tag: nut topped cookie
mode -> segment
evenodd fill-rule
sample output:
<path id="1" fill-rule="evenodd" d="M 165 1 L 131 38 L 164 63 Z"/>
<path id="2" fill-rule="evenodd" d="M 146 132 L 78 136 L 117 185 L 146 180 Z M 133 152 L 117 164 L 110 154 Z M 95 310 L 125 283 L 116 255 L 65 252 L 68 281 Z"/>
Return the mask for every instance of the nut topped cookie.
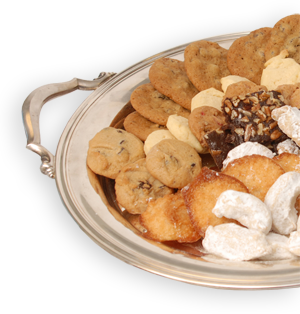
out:
<path id="1" fill-rule="evenodd" d="M 116 129 L 112 127 L 108 127 L 103 129 L 95 135 L 93 139 L 90 140 L 87 156 L 87 166 L 95 173 L 112 179 L 116 178 L 118 174 L 124 166 L 141 158 L 145 157 L 142 141 L 132 134 L 120 129 Z"/>
<path id="2" fill-rule="evenodd" d="M 204 40 L 203 40 L 192 43 L 186 47 L 184 54 L 184 63 L 187 74 L 189 78 L 197 89 L 201 91 L 212 87 L 218 90 L 222 91 L 220 79 L 231 74 L 227 66 L 227 54 L 228 50 L 222 47 L 215 42 L 211 42 Z"/>
<path id="3" fill-rule="evenodd" d="M 139 86 L 132 92 L 131 97 L 131 103 L 135 110 L 141 114 L 145 118 L 157 124 L 165 126 L 170 115 L 177 114 L 184 117 L 188 117 L 190 112 L 172 100 L 168 97 L 162 94 L 157 90 L 153 86 L 150 82 Z"/>
<path id="4" fill-rule="evenodd" d="M 176 139 L 167 139 L 161 141 L 153 147 L 148 153 L 146 159 L 146 166 L 149 172 L 156 178 L 167 186 L 173 188 L 182 188 L 193 180 L 194 177 L 197 176 L 201 169 L 202 165 L 202 161 L 196 150 L 186 143 Z"/>
<path id="5" fill-rule="evenodd" d="M 293 58 L 296 62 L 300 63 L 300 14 L 295 14 L 293 15 L 287 16 L 278 21 L 274 26 L 271 32 L 270 40 L 269 39 L 265 48 L 265 52 L 266 60 L 268 60 L 280 54 L 281 50 L 288 49 L 289 57 Z"/>
<path id="6" fill-rule="evenodd" d="M 140 214 L 144 212 L 147 208 L 148 204 L 150 200 L 154 200 L 168 194 L 173 194 L 173 189 L 169 188 L 153 177 L 148 171 L 146 167 L 146 161 L 144 157 L 135 162 L 129 164 L 122 168 L 121 172 L 118 175 L 115 182 L 116 199 L 122 206 L 126 208 L 129 213 L 134 214 Z"/>
<path id="7" fill-rule="evenodd" d="M 149 78 L 152 84 L 158 91 L 172 99 L 175 102 L 179 104 L 183 107 L 189 110 L 191 109 L 191 101 L 194 96 L 199 92 L 191 82 L 186 73 L 184 62 L 175 59 L 167 58 L 163 58 L 156 60 L 149 70 Z"/>
<path id="8" fill-rule="evenodd" d="M 266 27 L 265 28 L 261 28 L 250 33 L 249 35 L 241 37 L 235 40 L 228 50 L 227 61 L 228 68 L 233 75 L 244 77 L 257 84 L 260 84 L 261 77 L 264 66 L 266 61 L 264 52 L 266 44 L 270 37 L 272 28 Z"/>

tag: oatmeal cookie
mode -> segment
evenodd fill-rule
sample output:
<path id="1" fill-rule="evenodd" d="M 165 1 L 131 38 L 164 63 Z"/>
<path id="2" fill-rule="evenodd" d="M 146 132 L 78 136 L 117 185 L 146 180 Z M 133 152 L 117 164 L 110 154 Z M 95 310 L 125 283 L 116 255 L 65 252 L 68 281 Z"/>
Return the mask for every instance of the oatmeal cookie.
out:
<path id="1" fill-rule="evenodd" d="M 229 98 L 236 96 L 245 95 L 251 93 L 257 92 L 262 90 L 266 91 L 268 90 L 267 87 L 266 87 L 262 85 L 258 85 L 250 81 L 240 81 L 236 83 L 234 83 L 232 84 L 227 87 L 223 100 L 224 102 L 224 99 Z"/>
<path id="2" fill-rule="evenodd" d="M 145 211 L 147 207 L 150 200 L 154 200 L 167 194 L 173 194 L 173 189 L 167 187 L 159 181 L 152 176 L 148 171 L 146 167 L 146 161 L 144 157 L 135 162 L 129 164 L 122 168 L 116 179 L 115 184 L 116 199 L 129 213 L 134 214 L 140 214 Z"/>
<path id="3" fill-rule="evenodd" d="M 149 120 L 145 118 L 136 111 L 134 111 L 127 116 L 124 121 L 124 127 L 126 131 L 133 134 L 139 138 L 140 140 L 145 141 L 149 135 L 150 134 L 155 131 L 160 130 L 166 130 L 166 127 L 163 126 L 156 123 L 154 123 Z"/>
<path id="4" fill-rule="evenodd" d="M 90 169 L 97 174 L 113 179 L 115 179 L 124 166 L 141 158 L 145 157 L 143 146 L 143 142 L 134 135 L 124 130 L 111 127 L 108 127 L 103 129 L 90 140 L 87 155 L 87 164 Z"/>
<path id="5" fill-rule="evenodd" d="M 293 107 L 298 107 L 296 108 L 300 109 L 300 83 L 295 83 L 297 84 L 284 84 L 277 87 L 276 90 L 282 94 L 284 98 L 284 103 Z"/>
<path id="6" fill-rule="evenodd" d="M 176 139 L 167 139 L 161 141 L 152 148 L 148 153 L 146 159 L 146 167 L 151 174 L 165 185 L 172 188 L 182 188 L 193 180 L 194 177 L 197 176 L 201 169 L 202 163 L 201 159 L 196 150 L 188 144 Z"/>
<path id="7" fill-rule="evenodd" d="M 220 79 L 231 74 L 227 66 L 227 54 L 228 50 L 218 45 L 217 43 L 204 40 L 203 40 L 192 43 L 186 47 L 184 54 L 184 63 L 188 77 L 199 91 L 201 91 L 212 87 L 218 90 L 222 91 Z"/>
<path id="8" fill-rule="evenodd" d="M 167 58 L 162 58 L 157 60 L 156 60 L 149 70 L 149 78 L 154 87 L 160 92 L 170 98 L 175 102 L 179 104 L 183 107 L 189 110 L 191 109 L 191 101 L 194 96 L 199 92 L 191 82 L 186 73 L 185 68 L 183 62 L 175 59 Z"/>
<path id="9" fill-rule="evenodd" d="M 167 122 L 169 116 L 173 114 L 177 114 L 184 117 L 188 117 L 190 112 L 172 100 L 155 89 L 151 83 L 147 83 L 142 85 L 138 87 L 132 92 L 131 97 L 131 103 L 135 110 L 140 113 L 143 117 L 157 124 L 165 126 Z"/>
<path id="10" fill-rule="evenodd" d="M 278 21 L 274 26 L 271 32 L 270 40 L 269 39 L 265 48 L 265 52 L 266 60 L 268 60 L 278 55 L 282 50 L 287 49 L 289 54 L 289 57 L 294 59 L 296 62 L 300 63 L 300 14 L 295 14 L 293 15 L 287 16 Z"/>
<path id="11" fill-rule="evenodd" d="M 265 62 L 266 62 L 264 51 L 266 43 L 269 40 L 271 33 L 272 28 L 267 27 L 261 28 L 251 32 L 249 35 L 241 37 L 235 40 L 228 50 L 227 61 L 228 68 L 231 74 L 240 76 L 244 77 L 257 84 L 260 84 L 260 81 Z"/>

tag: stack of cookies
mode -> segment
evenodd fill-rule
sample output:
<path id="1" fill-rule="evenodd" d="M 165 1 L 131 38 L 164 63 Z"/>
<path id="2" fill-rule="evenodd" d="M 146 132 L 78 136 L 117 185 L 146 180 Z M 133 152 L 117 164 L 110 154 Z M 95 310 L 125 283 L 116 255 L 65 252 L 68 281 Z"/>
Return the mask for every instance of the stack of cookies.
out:
<path id="1" fill-rule="evenodd" d="M 192 43 L 185 48 L 184 61 L 168 58 L 161 58 L 155 61 L 149 71 L 149 83 L 141 85 L 132 92 L 130 102 L 135 111 L 129 114 L 124 121 L 124 129 L 106 128 L 101 131 L 90 141 L 87 157 L 87 166 L 95 173 L 115 180 L 116 198 L 120 206 L 139 219 L 132 219 L 133 224 L 142 231 L 145 237 L 158 241 L 195 242 L 204 237 L 207 226 L 233 222 L 226 218 L 218 218 L 212 214 L 212 210 L 220 194 L 229 189 L 252 194 L 252 185 L 246 180 L 236 177 L 234 164 L 226 168 L 221 174 L 223 163 L 229 152 L 241 144 L 249 142 L 258 143 L 270 149 L 274 154 L 278 154 L 278 144 L 285 142 L 289 138 L 280 128 L 272 116 L 272 111 L 287 105 L 300 108 L 300 74 L 291 80 L 287 79 L 273 90 L 269 90 L 269 77 L 262 79 L 266 65 L 276 57 L 280 62 L 288 56 L 296 65 L 292 65 L 293 69 L 300 67 L 300 15 L 296 14 L 284 18 L 277 22 L 273 28 L 264 27 L 234 41 L 228 50 L 216 43 L 203 40 Z M 271 186 L 281 174 L 285 173 L 284 167 L 272 159 L 265 157 L 275 175 L 270 181 Z M 250 157 L 244 162 L 259 167 L 265 162 L 259 157 Z M 259 189 L 259 182 L 254 182 L 255 190 Z M 294 152 L 297 145 L 293 142 Z"/>

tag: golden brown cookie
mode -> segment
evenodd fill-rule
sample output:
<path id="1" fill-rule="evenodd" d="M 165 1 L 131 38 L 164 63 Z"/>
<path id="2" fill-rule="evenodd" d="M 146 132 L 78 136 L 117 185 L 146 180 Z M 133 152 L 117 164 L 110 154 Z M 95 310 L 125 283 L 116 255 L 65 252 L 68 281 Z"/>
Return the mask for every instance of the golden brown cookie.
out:
<path id="1" fill-rule="evenodd" d="M 197 108 L 192 111 L 190 115 L 188 120 L 189 126 L 192 132 L 196 137 L 199 141 L 202 147 L 208 147 L 207 143 L 204 137 L 207 133 L 219 128 L 225 124 L 225 117 L 223 113 L 217 109 L 213 107 L 206 106 L 202 106 Z"/>
<path id="2" fill-rule="evenodd" d="M 187 74 L 189 78 L 197 89 L 201 91 L 212 87 L 218 90 L 222 91 L 220 79 L 231 74 L 227 66 L 227 54 L 228 50 L 220 46 L 214 42 L 210 42 L 205 40 L 201 40 L 190 44 L 186 48 L 184 54 L 184 63 Z"/>
<path id="3" fill-rule="evenodd" d="M 191 222 L 182 196 L 180 192 L 172 195 L 167 195 L 149 203 L 147 210 L 140 216 L 140 221 L 147 231 L 143 233 L 144 236 L 160 242 L 167 241 L 177 241 L 181 243 L 195 242 L 200 239 L 201 236 L 195 230 Z"/>
<path id="4" fill-rule="evenodd" d="M 300 83 L 295 83 L 297 84 L 287 84 L 281 85 L 276 88 L 276 91 L 278 91 L 283 95 L 284 99 L 284 103 L 293 107 L 298 107 L 296 108 L 300 109 Z"/>
<path id="5" fill-rule="evenodd" d="M 300 173 L 300 156 L 298 155 L 285 152 L 286 153 L 283 153 L 274 157 L 273 160 L 281 166 L 285 172 L 293 171 L 298 172 Z"/>
<path id="6" fill-rule="evenodd" d="M 191 109 L 191 101 L 194 96 L 199 92 L 191 82 L 186 73 L 185 68 L 183 62 L 175 59 L 167 58 L 160 58 L 154 62 L 149 71 L 149 78 L 152 84 L 158 91 L 172 99 L 175 102 L 179 104 L 183 107 L 189 110 Z"/>
<path id="7" fill-rule="evenodd" d="M 218 218 L 212 211 L 221 193 L 227 190 L 233 190 L 248 193 L 247 187 L 241 182 L 235 178 L 209 169 L 204 167 L 196 178 L 186 187 L 182 191 L 183 197 L 188 210 L 189 215 L 195 229 L 204 237 L 206 229 L 211 225 L 214 226 L 225 223 L 236 222 L 235 220 L 225 218 L 227 217 Z"/>
<path id="8" fill-rule="evenodd" d="M 142 141 L 132 134 L 124 130 L 108 127 L 103 129 L 90 140 L 87 156 L 87 164 L 90 169 L 97 174 L 113 179 L 115 179 L 124 166 L 141 158 L 145 157 Z"/>
<path id="9" fill-rule="evenodd" d="M 165 126 L 170 115 L 176 114 L 187 118 L 190 112 L 172 100 L 155 89 L 151 83 L 147 83 L 139 86 L 132 92 L 131 97 L 131 103 L 135 110 L 141 114 L 145 118 L 157 124 Z"/>
<path id="10" fill-rule="evenodd" d="M 140 214 L 145 211 L 147 207 L 150 200 L 154 200 L 158 198 L 162 197 L 167 194 L 173 194 L 173 189 L 169 188 L 153 177 L 148 171 L 146 167 L 146 162 L 145 158 L 142 158 L 133 163 L 131 163 L 123 167 L 121 171 L 116 178 L 115 182 L 115 186 L 116 198 L 119 204 L 125 208 L 129 213 L 134 214 Z"/>
<path id="11" fill-rule="evenodd" d="M 160 130 L 166 130 L 166 127 L 163 126 L 153 122 L 145 118 L 136 111 L 134 111 L 127 116 L 124 121 L 124 127 L 126 131 L 133 134 L 139 138 L 140 140 L 144 141 L 147 139 L 148 135 L 155 131 Z"/>
<path id="12" fill-rule="evenodd" d="M 267 87 L 266 87 L 262 85 L 258 85 L 250 81 L 239 81 L 241 82 L 234 83 L 228 86 L 228 87 L 224 96 L 223 101 L 227 98 L 231 98 L 235 96 L 245 95 L 263 90 L 267 91 L 268 90 Z"/>
<path id="13" fill-rule="evenodd" d="M 266 27 L 265 28 L 261 28 L 251 32 L 249 35 L 241 37 L 235 40 L 228 50 L 227 61 L 228 68 L 232 75 L 236 75 L 244 77 L 257 84 L 260 84 L 261 77 L 265 62 L 266 62 L 264 51 L 265 50 L 265 46 L 270 37 L 271 32 L 272 28 Z"/>
<path id="14" fill-rule="evenodd" d="M 201 169 L 202 165 L 201 159 L 196 150 L 186 143 L 175 139 L 167 139 L 161 141 L 153 147 L 148 153 L 146 159 L 146 167 L 151 174 L 165 185 L 172 188 L 182 188 L 193 180 L 193 178 L 197 176 Z"/>
<path id="15" fill-rule="evenodd" d="M 265 48 L 265 52 L 266 60 L 268 60 L 273 57 L 279 55 L 282 50 L 287 49 L 289 54 L 289 57 L 294 59 L 296 62 L 300 63 L 300 14 L 295 14 L 293 15 L 287 16 L 278 21 L 274 26 L 271 32 L 271 35 L 269 39 Z"/>
<path id="16" fill-rule="evenodd" d="M 282 167 L 272 159 L 264 156 L 258 155 L 251 155 L 236 159 L 229 163 L 222 173 L 234 177 L 244 183 L 248 189 L 250 193 L 258 198 L 263 201 L 269 189 L 281 175 L 285 173 Z"/>

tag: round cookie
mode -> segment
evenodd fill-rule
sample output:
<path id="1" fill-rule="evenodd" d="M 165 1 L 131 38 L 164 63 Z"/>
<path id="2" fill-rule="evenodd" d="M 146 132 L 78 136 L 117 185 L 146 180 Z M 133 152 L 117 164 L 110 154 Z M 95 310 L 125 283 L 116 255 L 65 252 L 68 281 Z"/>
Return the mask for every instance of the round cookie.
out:
<path id="1" fill-rule="evenodd" d="M 240 76 L 244 77 L 257 84 L 260 84 L 261 77 L 265 62 L 266 62 L 264 51 L 266 44 L 270 37 L 272 28 L 266 27 L 265 28 L 261 28 L 251 32 L 249 35 L 241 37 L 235 40 L 228 50 L 227 61 L 228 68 L 231 74 Z"/>
<path id="2" fill-rule="evenodd" d="M 175 139 L 175 138 L 170 131 L 166 129 L 167 130 L 158 130 L 154 132 L 153 132 L 149 135 L 144 143 L 144 151 L 147 156 L 148 153 L 152 148 L 154 146 L 161 141 L 167 139 Z"/>
<path id="3" fill-rule="evenodd" d="M 204 137 L 207 133 L 220 128 L 225 124 L 225 117 L 223 113 L 217 109 L 213 107 L 206 106 L 202 106 L 197 108 L 192 111 L 189 117 L 188 121 L 191 131 L 199 141 L 203 148 L 208 148 L 207 142 L 206 142 Z"/>
<path id="4" fill-rule="evenodd" d="M 176 139 L 167 139 L 161 141 L 153 147 L 148 153 L 146 159 L 146 166 L 149 172 L 156 178 L 167 186 L 173 188 L 182 188 L 192 181 L 195 176 L 197 176 L 201 169 L 202 161 L 195 149 L 190 146 L 190 145 Z"/>
<path id="5" fill-rule="evenodd" d="M 175 194 L 165 196 L 149 203 L 147 210 L 140 216 L 140 221 L 147 231 L 143 233 L 143 236 L 158 241 L 177 241 L 181 243 L 189 243 L 198 241 L 201 236 L 195 230 L 191 222 L 181 193 L 179 192 Z"/>
<path id="6" fill-rule="evenodd" d="M 199 92 L 191 82 L 186 73 L 184 65 L 184 62 L 175 59 L 167 58 L 160 58 L 154 62 L 149 71 L 149 78 L 152 84 L 158 91 L 172 99 L 175 102 L 179 104 L 183 107 L 189 110 L 191 109 L 191 101 L 194 96 Z"/>
<path id="7" fill-rule="evenodd" d="M 184 52 L 184 63 L 187 74 L 189 78 L 197 89 L 201 91 L 212 87 L 218 90 L 222 91 L 220 79 L 231 74 L 227 66 L 227 49 L 223 48 L 214 42 L 210 42 L 205 40 L 201 40 L 190 44 L 186 48 Z"/>
<path id="8" fill-rule="evenodd" d="M 295 154 L 284 152 L 286 153 L 283 153 L 274 157 L 273 160 L 277 163 L 283 168 L 285 172 L 295 171 L 300 173 L 300 156 Z"/>
<path id="9" fill-rule="evenodd" d="M 214 171 L 204 167 L 196 178 L 187 186 L 182 191 L 183 197 L 188 210 L 189 215 L 195 229 L 204 237 L 206 229 L 211 225 L 214 226 L 226 223 L 237 222 L 237 221 L 224 217 L 218 218 L 212 211 L 221 193 L 227 190 L 233 190 L 248 193 L 247 187 L 241 182 L 235 178 L 229 176 L 219 172 Z"/>
<path id="10" fill-rule="evenodd" d="M 124 121 L 124 127 L 126 131 L 133 134 L 139 138 L 140 140 L 145 141 L 149 135 L 150 134 L 155 131 L 160 130 L 166 130 L 166 127 L 163 126 L 156 123 L 154 123 L 149 120 L 145 118 L 136 111 L 134 111 L 127 116 Z"/>
<path id="11" fill-rule="evenodd" d="M 132 92 L 131 97 L 131 103 L 135 110 L 141 114 L 145 118 L 157 124 L 165 126 L 167 122 L 169 116 L 173 114 L 177 114 L 184 117 L 188 117 L 190 112 L 172 100 L 155 89 L 151 83 L 147 83 L 139 86 Z"/>
<path id="12" fill-rule="evenodd" d="M 251 155 L 249 156 L 245 156 L 234 160 L 230 163 L 227 166 L 222 172 L 227 175 L 234 177 L 244 183 L 248 189 L 250 193 L 258 198 L 263 201 L 267 193 L 270 188 L 281 175 L 285 173 L 282 167 L 272 159 L 264 156 L 258 155 Z"/>
<path id="13" fill-rule="evenodd" d="M 265 90 L 265 91 L 269 90 L 264 86 L 262 85 L 258 85 L 250 81 L 240 81 L 236 83 L 234 83 L 228 86 L 223 99 L 224 100 L 227 98 L 231 98 L 235 96 L 244 95 L 260 91 L 261 90 Z"/>
<path id="14" fill-rule="evenodd" d="M 146 161 L 144 157 L 135 162 L 129 164 L 122 168 L 121 172 L 117 176 L 115 181 L 115 185 L 116 199 L 129 213 L 134 214 L 140 214 L 144 212 L 147 208 L 148 204 L 150 200 L 154 200 L 168 194 L 173 194 L 173 189 L 169 188 L 153 177 L 148 171 L 146 167 Z"/>
<path id="15" fill-rule="evenodd" d="M 295 83 L 297 84 L 285 84 L 278 86 L 275 90 L 279 92 L 283 95 L 284 99 L 284 103 L 293 107 L 298 107 L 296 108 L 300 109 L 300 83 Z"/>
<path id="16" fill-rule="evenodd" d="M 295 14 L 293 15 L 287 16 L 278 21 L 274 26 L 271 32 L 271 35 L 269 39 L 265 48 L 265 53 L 266 61 L 280 54 L 281 50 L 288 49 L 289 57 L 294 59 L 296 62 L 300 63 L 300 14 Z"/>
<path id="17" fill-rule="evenodd" d="M 90 169 L 97 174 L 113 179 L 115 179 L 124 166 L 141 158 L 145 157 L 142 141 L 132 134 L 120 129 L 116 129 L 112 127 L 108 127 L 103 129 L 98 133 L 89 142 L 89 148 L 87 154 L 87 164 Z"/>

